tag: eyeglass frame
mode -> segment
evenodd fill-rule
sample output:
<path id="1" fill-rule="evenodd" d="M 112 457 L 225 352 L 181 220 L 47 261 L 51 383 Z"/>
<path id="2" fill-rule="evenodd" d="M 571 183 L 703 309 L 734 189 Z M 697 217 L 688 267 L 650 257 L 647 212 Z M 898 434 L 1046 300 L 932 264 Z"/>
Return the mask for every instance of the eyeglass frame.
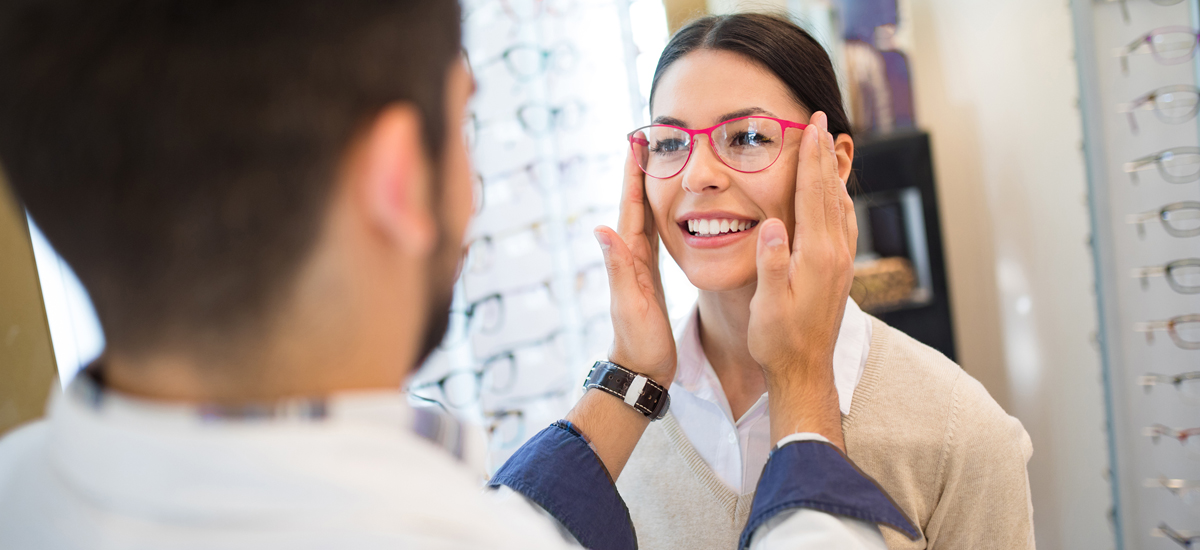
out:
<path id="1" fill-rule="evenodd" d="M 1147 393 L 1155 386 L 1161 384 L 1174 386 L 1178 390 L 1182 387 L 1182 383 L 1189 380 L 1200 380 L 1200 371 L 1194 371 L 1172 376 L 1152 373 L 1145 375 L 1139 377 L 1138 382 L 1144 389 Z"/>
<path id="2" fill-rule="evenodd" d="M 1170 527 L 1165 522 L 1161 522 L 1157 528 L 1158 532 L 1163 536 L 1172 540 L 1184 548 L 1191 550 L 1195 542 L 1200 541 L 1200 535 L 1193 535 L 1185 536 L 1179 532 Z"/>
<path id="3" fill-rule="evenodd" d="M 1140 279 L 1143 289 L 1149 288 L 1148 277 L 1155 276 L 1164 276 L 1167 280 L 1170 287 L 1176 292 L 1182 294 L 1193 294 L 1200 293 L 1200 285 L 1192 286 L 1184 286 L 1175 279 L 1173 271 L 1182 267 L 1195 267 L 1200 269 L 1200 258 L 1188 258 L 1173 261 L 1159 266 L 1150 266 L 1133 269 L 1133 277 Z"/>
<path id="4" fill-rule="evenodd" d="M 688 134 L 689 138 L 689 151 L 688 156 L 678 170 L 670 176 L 660 177 L 649 174 L 639 160 L 638 165 L 645 175 L 657 179 L 670 179 L 680 174 L 684 169 L 694 154 L 697 134 L 707 136 L 715 157 L 727 167 L 741 173 L 757 173 L 769 169 L 780 157 L 786 141 L 787 130 L 793 127 L 802 131 L 809 125 L 778 118 L 755 115 L 751 115 L 726 120 L 708 128 L 694 130 L 672 125 L 660 124 L 653 124 L 637 128 L 626 135 L 636 161 L 638 158 L 634 135 L 652 127 L 663 127 L 675 129 Z M 724 125 L 751 118 L 771 120 L 781 125 L 780 152 L 767 166 L 756 170 L 741 170 L 733 167 L 717 152 L 717 148 L 711 132 Z M 649 146 L 649 141 L 642 139 L 642 146 Z"/>
<path id="5" fill-rule="evenodd" d="M 483 377 L 491 371 L 494 362 L 484 362 L 479 369 L 471 369 L 450 371 L 436 380 L 427 381 L 408 388 L 408 393 L 421 400 L 436 403 L 444 409 L 448 407 L 458 409 L 479 401 L 483 388 Z M 464 402 L 451 402 L 450 396 L 446 389 L 446 384 L 452 377 L 470 375 L 474 376 L 473 396 Z M 445 400 L 444 402 L 417 394 L 417 391 L 436 387 Z M 507 384 L 501 388 L 491 388 L 496 393 L 505 393 L 513 388 L 516 379 L 515 362 L 512 362 L 513 372 Z"/>
<path id="6" fill-rule="evenodd" d="M 1194 177 L 1182 178 L 1168 173 L 1162 163 L 1163 157 L 1169 154 L 1173 155 L 1177 154 L 1182 155 L 1187 154 L 1200 156 L 1200 147 L 1188 147 L 1184 146 L 1167 149 L 1124 163 L 1123 170 L 1130 175 L 1133 184 L 1140 183 L 1136 172 L 1144 170 L 1150 165 L 1156 166 L 1161 177 L 1169 183 L 1182 184 L 1200 180 L 1200 170 Z"/>
<path id="7" fill-rule="evenodd" d="M 1153 443 L 1157 445 L 1159 438 L 1166 436 L 1177 441 L 1182 445 L 1186 445 L 1189 439 L 1196 437 L 1200 438 L 1200 427 L 1181 429 L 1173 428 L 1162 424 L 1153 424 L 1155 425 L 1143 428 L 1143 435 L 1151 438 Z"/>
<path id="8" fill-rule="evenodd" d="M 1156 330 L 1166 330 L 1170 336 L 1175 345 L 1183 349 L 1190 350 L 1200 350 L 1200 342 L 1193 342 L 1181 339 L 1176 330 L 1176 325 L 1187 322 L 1191 322 L 1200 323 L 1200 314 L 1186 314 L 1174 317 L 1170 319 L 1137 323 L 1134 327 L 1134 331 L 1147 333 L 1147 342 L 1153 342 L 1153 335 Z"/>
<path id="9" fill-rule="evenodd" d="M 480 65 L 479 70 L 487 68 L 497 63 L 502 63 L 511 75 L 518 81 L 527 82 L 540 76 L 551 72 L 551 61 L 562 56 L 566 56 L 570 63 L 559 68 L 565 72 L 572 70 L 578 62 L 578 53 L 570 43 L 562 43 L 555 45 L 548 49 L 531 43 L 519 43 L 508 47 L 499 55 Z M 517 70 L 512 59 L 514 53 L 521 50 L 532 50 L 538 55 L 538 69 L 529 75 Z"/>
<path id="10" fill-rule="evenodd" d="M 515 443 L 523 441 L 526 425 L 524 413 L 523 409 L 502 409 L 494 411 L 484 411 L 483 416 L 489 420 L 487 431 L 489 443 L 496 442 L 495 434 L 500 425 L 506 418 L 515 417 L 517 424 L 517 434 L 510 439 L 498 441 L 498 446 L 502 449 L 508 449 L 514 447 Z"/>
<path id="11" fill-rule="evenodd" d="M 1136 39 L 1120 50 L 1120 55 L 1123 73 L 1128 74 L 1128 56 L 1145 44 L 1149 45 L 1152 56 L 1161 64 L 1170 65 L 1184 63 L 1193 57 L 1198 44 L 1200 44 L 1200 33 L 1191 27 L 1183 26 L 1167 26 L 1154 29 Z M 1187 56 L 1178 58 L 1164 58 L 1160 56 L 1152 40 L 1156 36 L 1170 33 L 1180 33 L 1189 34 L 1194 37 L 1193 43 Z"/>
<path id="12" fill-rule="evenodd" d="M 1170 212 L 1190 210 L 1200 211 L 1200 201 L 1180 201 L 1166 205 L 1157 209 L 1127 216 L 1127 223 L 1138 225 L 1139 236 L 1144 237 L 1145 233 L 1144 223 L 1155 218 L 1159 219 L 1167 233 L 1178 238 L 1186 238 L 1200 236 L 1200 227 L 1186 230 L 1181 230 L 1173 226 L 1167 221 L 1166 214 Z"/>
<path id="13" fill-rule="evenodd" d="M 1106 0 L 1110 2 L 1119 2 L 1122 12 L 1123 19 L 1125 23 L 1130 23 L 1131 21 L 1130 15 L 1126 4 L 1126 0 Z M 1180 3 L 1183 0 L 1150 0 L 1155 4 L 1161 6 L 1168 6 Z"/>
<path id="14" fill-rule="evenodd" d="M 1122 106 L 1119 112 L 1126 113 L 1132 132 L 1136 134 L 1140 131 L 1134 113 L 1138 110 L 1153 110 L 1160 121 L 1171 124 L 1181 124 L 1195 117 L 1200 107 L 1200 87 L 1185 84 L 1181 85 L 1171 85 L 1160 87 L 1134 99 L 1126 105 Z M 1198 97 L 1197 104 L 1193 106 L 1190 113 L 1178 120 L 1165 120 L 1162 112 L 1158 105 L 1158 97 L 1165 93 L 1175 93 L 1178 92 L 1190 92 Z M 1152 108 L 1142 106 L 1150 104 Z"/>

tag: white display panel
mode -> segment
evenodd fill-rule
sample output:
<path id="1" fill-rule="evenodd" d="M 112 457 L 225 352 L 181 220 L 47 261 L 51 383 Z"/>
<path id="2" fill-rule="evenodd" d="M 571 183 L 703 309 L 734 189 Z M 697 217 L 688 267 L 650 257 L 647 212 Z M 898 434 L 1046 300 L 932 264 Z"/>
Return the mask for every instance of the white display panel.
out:
<path id="1" fill-rule="evenodd" d="M 1138 332 L 1146 323 L 1200 313 L 1200 293 L 1181 292 L 1160 275 L 1134 276 L 1140 269 L 1200 257 L 1200 229 L 1200 209 L 1179 208 L 1161 215 L 1163 207 L 1200 200 L 1200 178 L 1174 178 L 1153 168 L 1132 173 L 1126 170 L 1129 162 L 1175 148 L 1200 146 L 1195 111 L 1198 57 L 1194 42 L 1197 25 L 1197 1 L 1185 0 L 1168 6 L 1169 0 L 1127 0 L 1123 2 L 1103 1 L 1075 6 L 1081 80 L 1081 103 L 1084 108 L 1098 278 L 1098 296 L 1104 321 L 1100 340 L 1105 353 L 1109 428 L 1113 462 L 1112 481 L 1117 504 L 1113 517 L 1120 547 L 1134 549 L 1179 547 L 1163 536 L 1162 524 L 1185 535 L 1200 532 L 1200 498 L 1187 499 L 1163 485 L 1185 485 L 1200 479 L 1200 433 L 1183 443 L 1177 438 L 1148 436 L 1155 425 L 1184 429 L 1200 427 L 1200 402 L 1187 398 L 1182 385 L 1160 384 L 1144 388 L 1145 375 L 1158 374 L 1170 377 L 1200 370 L 1200 349 L 1189 349 L 1188 339 L 1200 340 L 1200 331 L 1176 326 L 1181 346 L 1165 330 L 1154 333 Z M 1192 30 L 1191 54 L 1168 36 L 1154 36 L 1134 49 L 1135 41 L 1153 30 L 1182 26 Z M 1177 153 L 1162 158 L 1176 174 L 1188 171 Z M 1130 103 L 1156 91 L 1157 107 Z M 1132 223 L 1143 213 L 1152 213 L 1141 223 Z M 1123 63 L 1121 53 L 1132 49 Z M 1174 274 L 1187 279 L 1185 270 Z"/>

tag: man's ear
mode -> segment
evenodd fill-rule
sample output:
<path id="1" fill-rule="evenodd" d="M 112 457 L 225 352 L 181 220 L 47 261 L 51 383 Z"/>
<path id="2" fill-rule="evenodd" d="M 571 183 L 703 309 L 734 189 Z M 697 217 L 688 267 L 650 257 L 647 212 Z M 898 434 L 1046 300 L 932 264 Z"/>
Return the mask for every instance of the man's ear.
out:
<path id="1" fill-rule="evenodd" d="M 851 169 L 854 156 L 854 144 L 852 138 L 845 134 L 839 134 L 835 141 L 835 153 L 838 160 L 838 176 L 843 182 L 847 182 Z"/>
<path id="2" fill-rule="evenodd" d="M 437 227 L 431 199 L 431 171 L 424 148 L 421 117 L 413 106 L 405 104 L 394 104 L 382 110 L 367 133 L 357 160 L 361 164 L 356 171 L 361 176 L 361 198 L 366 201 L 364 210 L 368 215 L 368 222 L 388 240 L 412 254 L 420 256 L 430 254 L 436 246 Z"/>

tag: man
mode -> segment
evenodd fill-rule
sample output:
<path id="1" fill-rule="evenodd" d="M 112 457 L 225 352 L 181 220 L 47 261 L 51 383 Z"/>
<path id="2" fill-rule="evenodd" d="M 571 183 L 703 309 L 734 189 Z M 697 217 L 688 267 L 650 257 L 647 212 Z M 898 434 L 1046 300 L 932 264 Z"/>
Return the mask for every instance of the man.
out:
<path id="1" fill-rule="evenodd" d="M 47 420 L 19 429 L 0 442 L 0 548 L 559 548 L 572 539 L 595 548 L 633 548 L 632 527 L 613 482 L 650 419 L 628 405 L 646 394 L 589 391 L 568 418 L 535 436 L 490 482 L 510 488 L 508 497 L 484 494 L 448 454 L 415 433 L 423 418 L 407 407 L 398 389 L 442 337 L 472 199 L 461 122 L 473 85 L 460 59 L 459 12 L 453 1 L 318 1 L 13 0 L 0 7 L 0 158 L 23 203 L 90 292 L 109 344 L 104 356 L 54 401 Z M 770 547 L 879 547 L 876 522 L 911 529 L 882 493 L 821 438 L 837 439 L 836 408 L 803 403 L 805 392 L 832 388 L 818 368 L 792 378 L 797 404 L 787 411 L 798 442 L 781 445 L 763 478 L 774 483 L 759 501 L 742 543 Z M 634 370 L 639 387 L 671 382 L 637 351 L 651 345 L 619 336 L 614 361 Z M 630 282 L 629 249 L 613 245 L 614 286 Z M 621 238 L 634 239 L 632 208 L 625 208 Z"/>

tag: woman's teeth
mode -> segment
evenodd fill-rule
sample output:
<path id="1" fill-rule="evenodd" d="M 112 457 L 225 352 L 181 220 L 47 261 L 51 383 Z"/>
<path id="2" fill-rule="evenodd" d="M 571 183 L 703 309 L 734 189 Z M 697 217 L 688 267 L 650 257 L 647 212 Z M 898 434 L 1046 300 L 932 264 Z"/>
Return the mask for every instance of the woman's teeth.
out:
<path id="1" fill-rule="evenodd" d="M 754 226 L 757 222 L 751 221 L 724 219 L 693 219 L 687 221 L 688 230 L 692 235 L 706 236 L 710 236 L 728 233 L 743 231 Z"/>

